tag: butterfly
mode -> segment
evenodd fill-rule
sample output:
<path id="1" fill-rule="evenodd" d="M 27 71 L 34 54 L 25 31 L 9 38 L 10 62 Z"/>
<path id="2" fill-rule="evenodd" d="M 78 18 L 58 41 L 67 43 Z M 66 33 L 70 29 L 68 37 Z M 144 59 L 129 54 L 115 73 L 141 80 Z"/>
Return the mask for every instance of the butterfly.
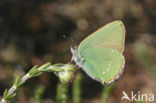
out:
<path id="1" fill-rule="evenodd" d="M 105 25 L 104 26 L 87 37 L 80 43 L 78 47 L 75 47 L 71 48 L 72 56 L 72 61 L 75 61 L 76 65 L 83 69 L 90 77 L 100 82 L 105 85 L 107 85 L 118 79 L 120 77 L 124 70 L 125 64 L 125 59 L 123 55 L 125 40 L 125 27 L 122 21 L 118 20 L 109 23 Z"/>

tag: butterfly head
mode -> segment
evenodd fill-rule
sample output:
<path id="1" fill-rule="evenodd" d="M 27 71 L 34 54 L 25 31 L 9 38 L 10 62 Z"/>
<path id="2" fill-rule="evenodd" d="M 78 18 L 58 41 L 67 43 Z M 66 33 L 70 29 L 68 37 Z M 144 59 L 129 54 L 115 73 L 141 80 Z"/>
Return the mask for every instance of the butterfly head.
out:
<path id="1" fill-rule="evenodd" d="M 74 61 L 75 62 L 77 66 L 82 68 L 82 65 L 84 61 L 84 58 L 79 56 L 78 54 L 78 50 L 76 46 L 75 47 L 71 47 L 72 56 L 71 61 L 72 63 Z"/>

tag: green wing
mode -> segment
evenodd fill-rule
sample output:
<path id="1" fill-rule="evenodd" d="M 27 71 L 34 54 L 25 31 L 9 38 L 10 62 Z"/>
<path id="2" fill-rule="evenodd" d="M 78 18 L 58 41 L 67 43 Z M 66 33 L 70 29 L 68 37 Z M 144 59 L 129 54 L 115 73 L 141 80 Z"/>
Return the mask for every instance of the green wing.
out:
<path id="1" fill-rule="evenodd" d="M 91 47 L 102 48 L 112 48 L 117 50 L 122 53 L 124 48 L 125 34 L 125 28 L 122 22 L 123 21 L 117 20 L 119 21 L 115 21 L 107 24 L 95 32 L 93 33 L 81 42 L 78 48 L 78 51 L 82 51 L 87 48 L 93 48 Z"/>
<path id="2" fill-rule="evenodd" d="M 119 78 L 123 70 L 125 61 L 123 55 L 116 50 L 109 48 L 87 48 L 83 51 L 84 52 L 78 55 L 81 55 L 84 59 L 84 63 L 82 65 L 84 71 L 90 76 L 94 79 L 95 79 L 103 83 L 104 84 L 109 84 L 115 80 Z"/>
<path id="3" fill-rule="evenodd" d="M 125 29 L 123 23 L 120 21 L 115 21 L 108 24 L 107 24 L 100 29 L 95 32 L 89 36 L 81 42 L 78 48 L 78 54 L 79 58 L 83 58 L 84 60 L 83 64 L 82 65 L 83 69 L 88 75 L 97 80 L 105 84 L 108 84 L 115 80 L 119 78 L 124 68 L 125 60 L 123 54 L 122 56 L 123 49 L 124 51 L 125 33 Z"/>

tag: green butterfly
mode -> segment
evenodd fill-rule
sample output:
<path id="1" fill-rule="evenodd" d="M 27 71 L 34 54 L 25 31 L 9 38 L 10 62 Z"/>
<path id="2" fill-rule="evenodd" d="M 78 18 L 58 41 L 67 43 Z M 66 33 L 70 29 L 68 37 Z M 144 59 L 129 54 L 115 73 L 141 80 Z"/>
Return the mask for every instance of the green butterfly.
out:
<path id="1" fill-rule="evenodd" d="M 125 38 L 125 28 L 123 23 L 119 20 L 107 24 L 101 28 L 90 35 L 86 38 L 79 44 L 78 48 L 71 48 L 71 51 L 73 55 L 72 57 L 72 61 L 75 61 L 76 65 L 77 65 L 83 69 L 90 77 L 96 80 L 101 82 L 102 84 L 107 85 L 118 79 L 121 75 L 124 69 L 125 63 L 125 59 L 123 55 Z"/>

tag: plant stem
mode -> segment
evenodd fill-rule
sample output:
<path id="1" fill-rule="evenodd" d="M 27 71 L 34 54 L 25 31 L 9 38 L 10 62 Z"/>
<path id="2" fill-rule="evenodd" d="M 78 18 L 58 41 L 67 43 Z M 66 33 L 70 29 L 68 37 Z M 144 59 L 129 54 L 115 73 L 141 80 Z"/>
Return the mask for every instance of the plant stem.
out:
<path id="1" fill-rule="evenodd" d="M 40 86 L 37 86 L 34 92 L 34 95 L 35 103 L 41 103 L 41 98 L 44 92 L 45 88 L 43 85 L 38 85 Z"/>
<path id="2" fill-rule="evenodd" d="M 57 103 L 66 103 L 68 98 L 68 90 L 67 85 L 61 82 L 59 82 L 57 86 L 57 92 L 56 97 Z"/>
<path id="3" fill-rule="evenodd" d="M 65 83 L 69 81 L 72 77 L 74 70 L 75 70 L 73 65 L 71 64 L 59 64 L 61 63 L 52 65 L 50 63 L 46 63 L 39 67 L 35 66 L 29 70 L 30 71 L 21 78 L 21 79 L 17 76 L 13 83 L 13 85 L 8 91 L 7 89 L 4 91 L 2 101 L 1 99 L 0 103 L 6 103 L 7 101 L 8 100 L 16 96 L 16 92 L 19 87 L 25 83 L 28 79 L 38 76 L 44 72 L 53 72 L 59 77 L 60 81 Z"/>
<path id="4" fill-rule="evenodd" d="M 102 96 L 100 103 L 107 103 L 107 100 L 109 96 L 111 91 L 112 91 L 114 84 L 112 84 L 106 87 L 103 87 Z"/>
<path id="5" fill-rule="evenodd" d="M 73 103 L 81 103 L 81 92 L 82 90 L 81 89 L 82 77 L 81 73 L 80 75 L 79 73 L 74 81 L 73 86 L 72 92 L 73 90 Z"/>

